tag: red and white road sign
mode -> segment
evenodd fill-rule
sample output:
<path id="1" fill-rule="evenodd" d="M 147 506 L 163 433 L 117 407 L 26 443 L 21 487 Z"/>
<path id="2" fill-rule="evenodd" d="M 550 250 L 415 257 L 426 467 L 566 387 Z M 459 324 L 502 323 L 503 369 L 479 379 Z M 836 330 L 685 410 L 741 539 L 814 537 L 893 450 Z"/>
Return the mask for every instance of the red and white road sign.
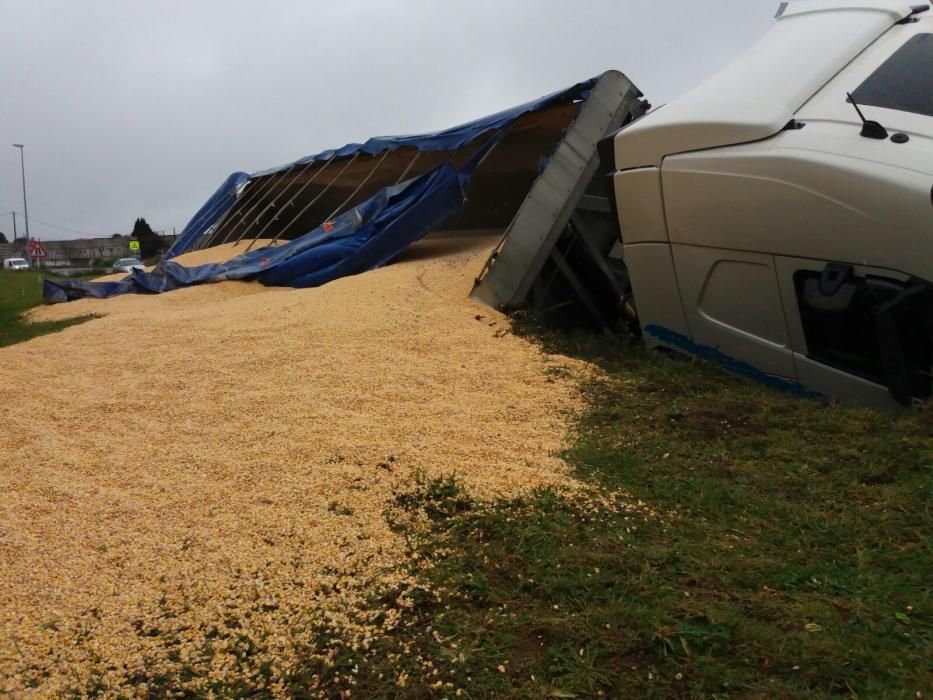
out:
<path id="1" fill-rule="evenodd" d="M 33 258 L 46 258 L 48 253 L 39 241 L 33 240 L 27 244 L 26 250 L 29 256 Z"/>

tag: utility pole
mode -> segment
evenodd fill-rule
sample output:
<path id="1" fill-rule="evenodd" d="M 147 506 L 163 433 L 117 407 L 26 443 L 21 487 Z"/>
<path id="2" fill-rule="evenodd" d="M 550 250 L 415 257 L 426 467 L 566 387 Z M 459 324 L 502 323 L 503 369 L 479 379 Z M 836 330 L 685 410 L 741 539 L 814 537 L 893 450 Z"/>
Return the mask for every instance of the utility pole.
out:
<path id="1" fill-rule="evenodd" d="M 27 242 L 30 239 L 28 217 L 28 210 L 26 192 L 25 172 L 24 165 L 24 144 L 13 144 L 13 147 L 20 149 L 23 194 L 24 202 L 24 212 L 26 235 Z"/>
<path id="2" fill-rule="evenodd" d="M 13 241 L 15 247 L 17 240 L 16 217 L 16 212 L 12 210 L 13 226 L 13 237 L 14 235 Z"/>

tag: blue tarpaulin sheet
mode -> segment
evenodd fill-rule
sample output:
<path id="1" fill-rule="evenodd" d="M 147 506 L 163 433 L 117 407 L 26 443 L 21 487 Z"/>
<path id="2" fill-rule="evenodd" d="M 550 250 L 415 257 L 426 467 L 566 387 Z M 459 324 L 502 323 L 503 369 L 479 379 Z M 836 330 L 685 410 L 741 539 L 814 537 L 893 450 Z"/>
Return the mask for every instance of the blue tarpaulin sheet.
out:
<path id="1" fill-rule="evenodd" d="M 465 176 L 445 163 L 433 170 L 397 186 L 385 188 L 360 205 L 299 238 L 279 246 L 256 249 L 223 263 L 213 263 L 189 268 L 171 261 L 164 262 L 151 272 L 136 271 L 118 282 L 85 282 L 74 280 L 44 280 L 43 296 L 48 303 L 63 302 L 85 297 L 104 298 L 127 293 L 159 293 L 197 284 L 227 280 L 256 279 L 265 285 L 303 287 L 319 286 L 335 279 L 373 269 L 385 264 L 444 218 L 460 209 L 463 201 L 462 184 Z"/>
<path id="2" fill-rule="evenodd" d="M 119 282 L 85 282 L 73 280 L 44 280 L 43 297 L 48 304 L 89 297 L 103 298 L 130 293 L 160 293 L 192 285 L 234 279 L 254 279 L 266 285 L 301 287 L 318 286 L 339 278 L 383 266 L 463 206 L 463 189 L 483 156 L 504 136 L 509 126 L 522 115 L 555 104 L 585 98 L 596 78 L 519 106 L 447 130 L 415 136 L 375 137 L 362 144 L 353 144 L 300 159 L 294 163 L 250 175 L 234 172 L 196 213 L 162 261 L 152 272 L 135 271 Z M 408 146 L 427 151 L 452 151 L 485 136 L 487 141 L 458 172 L 448 162 L 404 183 L 385 188 L 351 210 L 283 245 L 252 250 L 229 261 L 188 268 L 170 260 L 191 248 L 235 203 L 238 189 L 250 179 L 318 160 L 350 156 L 362 152 L 372 155 Z"/>

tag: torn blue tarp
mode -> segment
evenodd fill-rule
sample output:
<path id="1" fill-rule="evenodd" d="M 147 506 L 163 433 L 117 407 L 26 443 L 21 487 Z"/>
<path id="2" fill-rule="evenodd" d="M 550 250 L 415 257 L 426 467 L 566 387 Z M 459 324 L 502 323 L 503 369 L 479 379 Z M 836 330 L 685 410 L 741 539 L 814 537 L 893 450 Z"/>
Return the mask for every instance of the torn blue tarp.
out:
<path id="1" fill-rule="evenodd" d="M 470 172 L 457 173 L 448 162 L 431 171 L 399 185 L 386 188 L 356 207 L 301 237 L 279 246 L 256 249 L 223 263 L 213 263 L 190 268 L 167 260 L 151 272 L 135 271 L 123 280 L 116 282 L 85 282 L 74 280 L 44 280 L 43 295 L 47 303 L 58 303 L 86 297 L 101 298 L 130 293 L 159 293 L 193 285 L 226 280 L 255 279 L 266 285 L 301 287 L 318 286 L 338 278 L 366 271 L 384 265 L 441 221 L 463 205 L 463 184 Z"/>
<path id="2" fill-rule="evenodd" d="M 125 293 L 159 293 L 190 285 L 229 279 L 255 279 L 269 285 L 301 287 L 316 286 L 346 275 L 355 274 L 383 265 L 463 206 L 463 188 L 478 163 L 507 132 L 509 126 L 522 115 L 553 105 L 585 99 L 598 77 L 521 105 L 445 130 L 421 135 L 374 137 L 362 144 L 351 144 L 300 159 L 290 164 L 249 175 L 239 172 L 230 175 L 190 221 L 158 267 L 149 273 L 137 271 L 118 282 L 85 282 L 66 280 L 45 280 L 43 292 L 46 303 L 57 303 L 86 297 L 103 298 Z M 192 248 L 232 207 L 244 185 L 251 180 L 300 165 L 363 153 L 374 155 L 408 146 L 425 151 L 452 151 L 482 138 L 486 141 L 458 173 L 449 163 L 399 185 L 388 187 L 346 213 L 281 246 L 251 251 L 226 262 L 187 268 L 170 260 Z"/>

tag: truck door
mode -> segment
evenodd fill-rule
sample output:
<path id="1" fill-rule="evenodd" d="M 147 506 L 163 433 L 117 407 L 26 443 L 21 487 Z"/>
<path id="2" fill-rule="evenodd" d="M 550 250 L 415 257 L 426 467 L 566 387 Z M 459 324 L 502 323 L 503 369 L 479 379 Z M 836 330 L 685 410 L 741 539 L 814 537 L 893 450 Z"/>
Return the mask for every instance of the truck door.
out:
<path id="1" fill-rule="evenodd" d="M 672 249 L 676 272 L 693 343 L 714 349 L 726 357 L 720 359 L 728 364 L 730 358 L 741 358 L 741 362 L 766 375 L 795 380 L 796 374 L 772 255 L 674 243 Z"/>

